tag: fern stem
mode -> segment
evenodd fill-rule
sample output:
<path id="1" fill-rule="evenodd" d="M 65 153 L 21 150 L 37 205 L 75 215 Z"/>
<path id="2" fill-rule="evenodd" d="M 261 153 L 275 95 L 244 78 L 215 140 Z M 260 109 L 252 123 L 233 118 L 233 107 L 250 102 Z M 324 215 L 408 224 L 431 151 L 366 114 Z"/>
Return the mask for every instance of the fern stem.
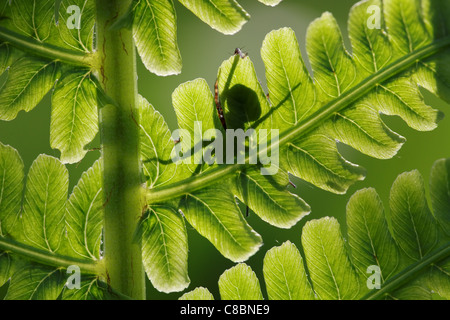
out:
<path id="1" fill-rule="evenodd" d="M 53 254 L 47 251 L 32 247 L 16 241 L 2 237 L 0 237 L 0 249 L 4 251 L 14 253 L 32 261 L 59 268 L 66 268 L 72 265 L 76 265 L 86 274 L 99 275 L 103 275 L 103 265 L 101 262 L 97 262 L 64 256 L 57 254 Z"/>
<path id="2" fill-rule="evenodd" d="M 431 266 L 441 261 L 450 256 L 450 241 L 416 263 L 411 265 L 407 268 L 395 276 L 384 283 L 381 289 L 371 292 L 362 298 L 362 300 L 373 300 L 383 298 L 386 294 L 391 293 L 409 280 L 415 277 L 422 271 L 426 268 Z"/>
<path id="3" fill-rule="evenodd" d="M 136 227 L 142 211 L 140 187 L 139 142 L 139 122 L 137 104 L 137 86 L 136 57 L 132 31 L 128 29 L 114 29 L 110 27 L 118 17 L 125 13 L 131 4 L 131 0 L 96 0 L 97 18 L 97 45 L 100 63 L 99 76 L 100 83 L 105 94 L 115 102 L 100 108 L 100 128 L 102 148 L 104 193 L 106 198 L 104 224 L 104 258 L 108 284 L 116 290 L 134 299 L 145 299 L 145 280 L 140 243 L 135 238 Z"/>
<path id="4" fill-rule="evenodd" d="M 279 138 L 278 145 L 280 147 L 303 136 L 321 124 L 335 114 L 348 106 L 372 90 L 378 85 L 397 75 L 412 66 L 418 61 L 422 60 L 442 50 L 450 45 L 450 36 L 436 41 L 420 49 L 409 54 L 370 76 L 351 89 L 345 92 L 339 97 L 323 106 L 318 112 L 314 114 L 304 121 L 298 123 L 291 128 L 281 133 Z M 247 157 L 244 164 L 223 165 L 186 179 L 170 184 L 145 191 L 147 204 L 169 200 L 197 190 L 218 181 L 230 173 L 239 171 L 249 164 L 249 157 Z M 269 141 L 266 148 L 258 150 L 258 158 L 263 154 L 269 154 L 268 150 L 273 147 Z"/>
<path id="5" fill-rule="evenodd" d="M 0 26 L 0 40 L 8 43 L 15 47 L 32 55 L 38 56 L 50 59 L 58 60 L 70 64 L 94 68 L 96 67 L 95 60 L 95 54 L 78 52 L 43 43 L 29 37 L 27 37 Z"/>

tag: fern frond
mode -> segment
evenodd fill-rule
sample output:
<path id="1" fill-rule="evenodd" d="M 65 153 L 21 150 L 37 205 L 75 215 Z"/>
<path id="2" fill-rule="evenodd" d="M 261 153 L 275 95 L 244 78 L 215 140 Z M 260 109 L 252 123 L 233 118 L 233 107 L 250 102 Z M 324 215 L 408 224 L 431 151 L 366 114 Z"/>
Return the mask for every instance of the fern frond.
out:
<path id="1" fill-rule="evenodd" d="M 263 272 L 268 298 L 272 300 L 309 300 L 313 299 L 328 300 L 355 299 L 430 299 L 439 298 L 450 299 L 450 237 L 446 234 L 449 224 L 450 210 L 442 208 L 442 204 L 449 202 L 449 195 L 450 159 L 437 160 L 432 169 L 430 181 L 431 207 L 428 207 L 422 177 L 418 171 L 406 172 L 398 176 L 392 187 L 390 195 L 390 215 L 384 212 L 382 203 L 376 191 L 371 188 L 358 191 L 349 200 L 346 211 L 347 233 L 344 239 L 337 219 L 328 217 L 307 222 L 303 228 L 301 240 L 304 258 L 300 253 L 295 244 L 289 241 L 271 249 L 265 254 Z M 248 285 L 249 273 L 256 277 L 250 267 L 242 263 L 224 272 L 219 281 L 221 299 L 230 299 L 249 298 L 261 292 L 259 284 L 253 287 Z M 186 293 L 184 297 L 188 299 L 203 299 L 206 289 Z M 232 287 L 234 295 L 228 294 Z"/>

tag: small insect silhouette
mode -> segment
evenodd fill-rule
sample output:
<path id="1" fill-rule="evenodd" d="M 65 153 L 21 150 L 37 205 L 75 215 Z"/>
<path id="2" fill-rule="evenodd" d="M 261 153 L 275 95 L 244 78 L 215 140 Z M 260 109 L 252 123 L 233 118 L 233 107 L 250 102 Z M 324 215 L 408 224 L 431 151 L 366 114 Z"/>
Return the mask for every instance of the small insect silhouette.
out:
<path id="1" fill-rule="evenodd" d="M 248 54 L 243 52 L 240 48 L 236 48 L 234 53 L 235 55 L 239 55 L 242 59 L 246 58 L 248 55 Z"/>
<path id="2" fill-rule="evenodd" d="M 217 77 L 214 87 L 214 99 L 219 119 L 220 119 L 222 125 L 225 130 L 227 129 L 226 121 L 225 120 L 224 113 L 220 100 L 218 86 L 218 81 L 219 79 Z M 242 59 L 247 58 L 248 54 L 243 52 L 240 48 L 236 48 L 234 52 L 234 55 L 239 55 Z"/>
<path id="3" fill-rule="evenodd" d="M 214 99 L 218 116 L 221 122 L 223 129 L 225 130 L 227 129 L 226 120 L 225 122 L 224 112 L 220 101 L 218 85 L 218 81 L 219 79 L 217 77 L 214 87 Z M 234 52 L 234 55 L 239 55 L 242 59 L 246 58 L 248 54 L 243 52 L 240 48 L 236 48 Z M 250 216 L 249 215 L 249 208 L 250 207 L 246 206 L 246 217 Z"/>

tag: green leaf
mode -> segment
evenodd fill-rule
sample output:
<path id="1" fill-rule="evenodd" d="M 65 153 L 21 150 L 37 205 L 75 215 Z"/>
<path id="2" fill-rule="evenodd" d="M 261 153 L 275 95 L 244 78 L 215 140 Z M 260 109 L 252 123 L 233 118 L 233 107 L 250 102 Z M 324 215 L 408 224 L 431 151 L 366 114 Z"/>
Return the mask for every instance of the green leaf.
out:
<path id="1" fill-rule="evenodd" d="M 257 0 L 260 2 L 266 5 L 271 6 L 275 6 L 279 4 L 282 0 Z"/>
<path id="2" fill-rule="evenodd" d="M 345 48 L 341 33 L 337 23 L 331 13 L 324 13 L 321 17 L 312 22 L 308 28 L 306 39 L 308 55 L 310 60 L 318 90 L 319 98 L 325 101 L 338 97 L 354 85 L 357 75 L 356 68 L 350 55 Z"/>
<path id="3" fill-rule="evenodd" d="M 48 61 L 35 58 L 24 57 L 16 61 L 9 70 L 8 75 L 8 79 L 0 92 L 0 120 L 11 120 L 15 118 L 20 110 L 24 110 L 27 112 L 33 109 L 41 100 L 48 91 L 53 87 L 54 83 L 59 75 L 59 64 L 55 61 Z"/>
<path id="4" fill-rule="evenodd" d="M 14 29 L 25 35 L 33 38 L 41 42 L 48 40 L 50 38 L 54 20 L 55 5 L 55 1 L 51 0 L 16 0 L 11 2 L 11 13 Z"/>
<path id="5" fill-rule="evenodd" d="M 181 201 L 180 208 L 187 220 L 198 232 L 209 240 L 220 252 L 225 257 L 236 262 L 244 261 L 254 254 L 262 244 L 260 235 L 258 234 L 248 225 L 235 201 L 234 197 L 226 183 L 222 183 L 206 190 L 188 194 Z"/>
<path id="6" fill-rule="evenodd" d="M 441 229 L 436 227 L 437 222 L 431 214 L 425 200 L 425 191 L 421 176 L 417 171 L 400 174 L 392 186 L 390 200 L 391 212 L 388 219 L 379 196 L 374 189 L 364 189 L 355 193 L 348 202 L 346 215 L 347 229 L 346 239 L 341 233 L 339 224 L 335 218 L 326 217 L 305 223 L 302 233 L 302 241 L 304 260 L 294 244 L 288 241 L 281 246 L 270 249 L 265 256 L 263 269 L 265 284 L 269 299 L 287 299 L 311 300 L 315 298 L 328 300 L 347 299 L 411 299 L 415 300 L 434 299 L 450 299 L 450 237 Z M 254 295 L 259 289 L 258 280 L 248 266 L 239 265 L 224 272 L 219 281 L 219 288 L 223 284 L 233 298 L 240 298 L 235 292 L 249 292 Z M 430 190 L 440 190 L 434 193 L 432 203 L 442 210 L 437 220 L 450 216 L 450 209 L 440 206 L 448 197 L 441 179 L 436 179 L 438 172 L 448 163 L 449 159 L 440 159 L 433 165 L 433 173 L 430 178 Z M 222 299 L 227 299 L 221 293 Z M 434 241 L 440 239 L 439 244 Z M 248 295 L 241 298 L 247 299 Z"/>
<path id="7" fill-rule="evenodd" d="M 289 183 L 289 179 L 287 173 L 278 173 L 276 178 L 273 176 L 267 176 L 261 175 L 259 168 L 257 169 L 250 168 L 247 170 L 243 170 L 238 174 L 236 183 L 237 187 L 234 193 L 256 213 L 260 218 L 269 223 L 280 228 L 289 228 L 296 224 L 301 219 L 310 212 L 310 207 L 300 198 L 286 190 Z M 278 179 L 282 181 L 273 181 Z"/>
<path id="8" fill-rule="evenodd" d="M 143 262 L 146 272 L 154 287 L 160 291 L 168 293 L 169 292 L 181 291 L 188 287 L 190 281 L 188 276 L 187 267 L 188 254 L 187 233 L 184 220 L 180 214 L 175 211 L 172 207 L 165 205 L 159 205 L 149 208 L 145 218 L 140 223 L 140 229 L 142 245 Z"/>
<path id="9" fill-rule="evenodd" d="M 201 287 L 199 287 L 189 292 L 182 295 L 179 299 L 180 300 L 214 300 L 213 296 L 208 289 Z"/>
<path id="10" fill-rule="evenodd" d="M 367 27 L 368 21 L 368 17 L 367 13 L 370 7 L 373 6 L 382 7 L 382 0 L 371 0 L 352 7 L 349 18 L 349 36 L 352 43 L 352 53 L 355 62 L 358 68 L 358 73 L 362 78 L 380 70 L 388 65 L 393 58 L 393 49 L 388 34 L 379 31 L 383 29 L 370 29 Z M 380 28 L 384 26 L 384 15 L 380 15 Z"/>
<path id="11" fill-rule="evenodd" d="M 264 40 L 261 53 L 266 69 L 267 84 L 269 91 L 268 98 L 262 89 L 250 58 L 236 54 L 222 64 L 218 74 L 218 99 L 223 109 L 227 128 L 247 130 L 280 129 L 279 160 L 280 168 L 322 189 L 339 194 L 345 193 L 352 184 L 365 178 L 365 170 L 342 157 L 338 150 L 337 142 L 344 143 L 369 156 L 382 159 L 393 158 L 406 139 L 392 131 L 382 120 L 380 114 L 400 116 L 411 128 L 421 131 L 433 130 L 443 115 L 426 104 L 418 86 L 424 87 L 450 102 L 450 80 L 447 76 L 448 46 L 450 42 L 450 28 L 440 12 L 450 12 L 446 1 L 414 0 L 389 1 L 367 0 L 358 2 L 351 10 L 349 20 L 349 32 L 352 46 L 351 55 L 344 45 L 344 40 L 336 21 L 330 13 L 325 13 L 311 24 L 307 33 L 307 51 L 314 76 L 310 76 L 304 62 L 293 30 L 286 28 L 270 32 Z M 189 172 L 180 166 L 179 174 L 183 175 L 186 188 L 182 188 L 183 180 L 150 190 L 148 198 L 169 200 L 215 184 L 241 172 L 243 164 L 236 164 L 208 169 L 189 165 Z M 179 127 L 191 126 L 196 116 L 210 122 L 207 127 L 220 130 L 215 120 L 217 115 L 210 116 L 215 106 L 205 85 L 195 86 L 203 81 L 198 79 L 191 83 L 183 84 L 183 107 L 178 118 L 191 119 L 184 124 L 179 121 Z M 371 27 L 368 11 L 372 5 L 380 6 L 380 26 Z M 192 143 L 183 147 L 183 152 L 197 144 Z M 261 148 L 258 153 L 260 157 L 267 149 Z M 176 110 L 180 102 L 175 100 Z"/>
<path id="12" fill-rule="evenodd" d="M 432 168 L 431 172 L 430 183 L 430 192 L 434 215 L 436 219 L 445 232 L 447 236 L 450 236 L 450 215 L 447 214 L 450 210 L 450 160 L 446 159 L 443 159 L 436 161 Z"/>
<path id="13" fill-rule="evenodd" d="M 22 200 L 24 184 L 23 162 L 16 150 L 0 143 L 0 182 L 0 192 L 4 197 L 0 197 L 0 272 L 0 286 L 11 278 L 11 282 L 7 294 L 6 299 L 57 299 L 68 276 L 64 276 L 64 270 L 70 266 L 77 265 L 80 269 L 83 280 L 96 278 L 103 273 L 100 257 L 100 246 L 103 216 L 103 201 L 100 160 L 96 162 L 93 167 L 83 174 L 69 199 L 67 199 L 68 177 L 67 169 L 58 159 L 41 154 L 33 163 L 27 175 L 25 192 Z"/>
<path id="14" fill-rule="evenodd" d="M 166 76 L 180 73 L 182 65 L 181 58 L 177 42 L 177 35 L 176 14 L 172 0 L 139 0 L 134 8 L 133 32 L 136 46 L 139 54 L 144 64 L 149 71 L 161 76 Z"/>
<path id="15" fill-rule="evenodd" d="M 20 269 L 21 265 L 21 263 L 20 259 L 9 253 L 2 251 L 0 251 L 0 286 L 3 286 L 11 277 L 16 271 Z"/>
<path id="16" fill-rule="evenodd" d="M 436 223 L 428 207 L 424 191 L 424 185 L 422 177 L 418 171 L 404 173 L 397 178 L 392 187 L 390 197 L 390 202 L 392 225 L 395 239 L 402 250 L 412 259 L 419 260 L 432 251 L 438 240 L 438 232 Z"/>
<path id="17" fill-rule="evenodd" d="M 276 125 L 282 128 L 287 128 L 297 123 L 313 113 L 317 98 L 316 90 L 311 77 L 303 61 L 299 46 L 293 30 L 289 28 L 282 28 L 268 34 L 264 39 L 261 50 L 261 56 L 266 68 L 266 78 L 271 102 L 277 112 L 273 115 Z"/>
<path id="18" fill-rule="evenodd" d="M 430 39 L 430 37 L 423 23 L 416 23 L 422 20 L 420 13 L 420 5 L 418 1 L 404 0 L 397 1 L 393 0 L 384 0 L 384 10 L 386 23 L 386 27 L 390 30 L 391 42 L 393 46 L 394 54 L 400 56 L 403 54 L 411 52 L 421 47 L 425 46 Z"/>
<path id="19" fill-rule="evenodd" d="M 11 274 L 10 270 L 12 263 L 10 254 L 9 254 L 5 252 L 0 252 L 0 286 L 3 286 L 9 279 Z"/>
<path id="20" fill-rule="evenodd" d="M 268 296 L 270 300 L 314 300 L 315 296 L 308 279 L 304 267 L 304 263 L 299 251 L 293 243 L 287 241 L 279 247 L 274 247 L 267 252 L 264 258 L 264 265 L 263 270 Z"/>
<path id="21" fill-rule="evenodd" d="M 5 42 L 4 42 L 0 44 L 0 74 L 3 74 L 21 55 L 20 51 L 19 51 L 7 43 Z"/>
<path id="22" fill-rule="evenodd" d="M 178 1 L 191 11 L 200 19 L 216 30 L 224 34 L 230 35 L 239 31 L 245 23 L 249 20 L 250 16 L 235 0 L 200 0 L 196 1 L 182 0 Z"/>
<path id="23" fill-rule="evenodd" d="M 144 98 L 139 95 L 140 125 L 140 144 L 141 160 L 143 164 L 143 169 L 147 182 L 147 187 L 152 188 L 156 186 L 166 184 L 176 179 L 177 164 L 172 162 L 171 153 L 174 145 L 169 128 L 161 114 Z"/>
<path id="24" fill-rule="evenodd" d="M 304 138 L 296 141 L 287 145 L 286 156 L 280 159 L 282 167 L 284 167 L 293 174 L 325 190 L 340 194 L 345 193 L 349 186 L 356 181 L 365 179 L 365 170 L 360 167 L 345 160 L 338 152 L 336 142 L 326 135 L 320 134 L 312 134 Z"/>
<path id="25" fill-rule="evenodd" d="M 263 300 L 263 298 L 260 287 L 259 281 L 255 274 L 248 265 L 241 263 L 234 267 L 225 271 L 219 278 L 219 285 L 220 295 L 222 300 Z"/>
<path id="26" fill-rule="evenodd" d="M 11 282 L 5 300 L 55 300 L 59 295 L 66 281 L 63 270 L 53 268 L 45 267 L 38 265 L 29 265 L 16 272 L 11 279 Z"/>
<path id="27" fill-rule="evenodd" d="M 258 79 L 255 70 L 254 66 L 249 57 L 242 58 L 238 55 L 235 55 L 223 62 L 219 69 L 218 78 L 218 82 L 219 98 L 224 112 L 227 128 L 248 130 L 250 128 L 271 128 L 271 117 L 266 116 L 270 110 L 269 103 Z"/>
<path id="28" fill-rule="evenodd" d="M 10 146 L 6 146 L 0 143 L 0 236 L 5 236 L 14 232 L 14 226 L 19 217 L 22 201 L 22 194 L 24 179 L 24 166 L 21 158 L 17 151 Z"/>
<path id="29" fill-rule="evenodd" d="M 23 211 L 20 220 L 23 226 L 23 234 L 21 238 L 24 242 L 33 246 L 52 252 L 57 252 L 62 243 L 65 226 L 64 220 L 65 214 L 68 185 L 68 173 L 66 168 L 55 158 L 49 156 L 41 155 L 33 162 L 27 177 L 27 182 L 24 199 Z"/>
<path id="30" fill-rule="evenodd" d="M 237 157 L 220 144 L 224 132 L 216 110 L 222 107 L 227 129 L 241 130 L 249 136 L 249 128 L 261 134 L 264 130 L 279 130 L 279 151 L 276 166 L 282 172 L 291 174 L 322 189 L 338 194 L 344 194 L 352 184 L 365 178 L 365 169 L 344 158 L 338 150 L 338 144 L 343 143 L 371 157 L 385 159 L 393 158 L 406 140 L 392 130 L 382 121 L 381 114 L 400 116 L 411 128 L 421 131 L 434 130 L 443 114 L 425 104 L 419 87 L 424 87 L 450 102 L 450 79 L 447 72 L 450 38 L 450 28 L 440 12 L 450 12 L 450 7 L 440 0 L 407 0 L 395 1 L 365 0 L 354 5 L 349 16 L 349 32 L 351 43 L 351 54 L 344 44 L 344 39 L 336 21 L 330 13 L 325 13 L 311 24 L 307 33 L 307 55 L 314 75 L 309 74 L 293 30 L 284 28 L 270 32 L 264 40 L 261 55 L 266 68 L 268 96 L 263 90 L 250 57 L 237 52 L 220 66 L 213 96 L 204 79 L 198 79 L 180 85 L 172 95 L 179 128 L 185 132 L 173 150 L 186 156 L 178 162 L 177 179 L 161 186 L 152 187 L 147 193 L 148 204 L 182 198 L 179 208 L 184 212 L 188 221 L 223 253 L 228 246 L 237 246 L 233 236 L 218 242 L 214 232 L 202 222 L 213 214 L 215 221 L 223 219 L 201 201 L 192 199 L 191 195 L 201 194 L 203 198 L 216 198 L 218 184 L 231 186 L 225 201 L 235 196 L 265 221 L 278 227 L 290 228 L 309 210 L 307 204 L 289 193 L 276 177 L 260 177 L 255 172 L 263 163 L 254 163 L 251 156 L 246 154 L 246 163 L 237 163 Z M 347 277 L 358 279 L 364 270 L 362 265 L 353 266 L 345 256 L 341 266 L 335 261 L 328 273 L 315 275 L 331 278 L 338 272 L 334 286 L 323 285 L 316 293 L 329 298 L 353 298 L 366 289 L 359 284 L 347 285 Z M 216 160 L 213 164 L 204 164 L 202 156 L 213 150 L 218 154 L 223 150 L 227 165 Z M 373 28 L 368 11 L 372 5 L 381 7 L 380 24 Z M 316 223 L 317 230 L 309 236 L 319 237 L 329 227 Z M 375 265 L 388 264 L 388 270 L 382 274 L 386 278 L 393 277 L 390 262 L 376 261 Z M 270 147 L 259 146 L 257 156 L 260 160 Z M 359 239 L 367 242 L 373 240 L 368 234 Z M 367 216 L 368 221 L 378 221 L 376 216 Z M 427 236 L 435 239 L 435 230 Z M 429 252 L 431 245 L 427 244 L 425 252 Z M 364 263 L 367 257 L 360 255 Z M 335 224 L 333 232 L 339 231 Z M 245 151 L 251 148 L 248 142 Z M 405 219 L 398 215 L 394 219 Z"/>
<path id="31" fill-rule="evenodd" d="M 351 146 L 362 153 L 378 159 L 389 159 L 395 156 L 406 140 L 405 138 L 397 134 L 388 128 L 382 121 L 378 112 L 369 104 L 362 102 L 357 104 L 345 111 L 336 113 L 332 120 L 331 130 L 336 138 L 343 143 Z"/>
<path id="32" fill-rule="evenodd" d="M 413 129 L 421 131 L 430 131 L 436 128 L 439 121 L 443 118 L 443 114 L 440 112 L 431 108 L 425 104 L 422 96 L 417 86 L 415 86 L 411 80 L 406 78 L 398 78 L 400 79 L 393 80 L 383 85 L 379 85 L 376 92 L 380 111 L 388 115 L 398 115 Z"/>
<path id="33" fill-rule="evenodd" d="M 64 76 L 57 83 L 52 96 L 52 105 L 50 137 L 50 143 L 52 148 L 61 150 L 61 161 L 64 163 L 75 163 L 81 161 L 87 152 L 84 147 L 93 140 L 98 131 L 97 88 L 92 78 L 91 70 L 81 70 L 63 74 Z"/>
<path id="34" fill-rule="evenodd" d="M 438 266 L 434 266 L 430 272 L 430 279 L 428 279 L 429 287 L 433 289 L 432 293 L 436 293 L 442 298 L 447 299 L 445 300 L 450 300 L 450 258 L 445 261 Z"/>
<path id="35" fill-rule="evenodd" d="M 54 44 L 74 50 L 88 53 L 93 51 L 93 43 L 95 19 L 95 2 L 90 0 L 62 0 L 59 7 L 58 22 L 57 28 L 58 26 L 59 35 L 55 37 Z M 77 6 L 79 9 L 79 22 L 77 19 Z"/>
<path id="36" fill-rule="evenodd" d="M 107 285 L 96 278 L 89 278 L 81 281 L 79 290 L 78 288 L 69 289 L 65 286 L 62 296 L 62 300 L 119 300 L 121 297 L 113 293 Z"/>
<path id="37" fill-rule="evenodd" d="M 345 300 L 357 298 L 361 284 L 347 254 L 343 238 L 341 234 L 339 224 L 336 219 L 327 217 L 319 220 L 308 221 L 303 229 L 302 236 L 302 243 L 310 276 L 313 283 L 314 289 L 319 299 L 331 300 Z"/>
<path id="38" fill-rule="evenodd" d="M 102 183 L 102 170 L 101 160 L 97 160 L 89 170 L 83 173 L 78 183 L 67 201 L 65 219 L 67 232 L 67 236 L 71 249 L 78 255 L 84 258 L 95 260 L 100 260 L 100 247 L 102 239 L 103 215 L 103 211 L 104 199 Z"/>
<path id="39" fill-rule="evenodd" d="M 178 126 L 180 130 L 177 138 L 180 140 L 175 149 L 181 151 L 183 163 L 187 164 L 185 167 L 192 173 L 197 172 L 201 172 L 207 168 L 208 163 L 203 160 L 202 139 L 212 139 L 220 134 L 217 131 L 220 126 L 220 121 L 215 110 L 214 99 L 210 92 L 206 81 L 202 79 L 197 79 L 183 84 L 176 88 L 172 95 L 172 100 L 177 118 Z M 209 133 L 212 129 L 214 133 Z"/>
<path id="40" fill-rule="evenodd" d="M 347 214 L 348 240 L 352 253 L 353 263 L 357 269 L 361 274 L 366 275 L 368 266 L 378 266 L 381 271 L 381 278 L 383 282 L 391 278 L 399 264 L 399 254 L 398 249 L 389 231 L 388 226 L 383 209 L 383 205 L 378 195 L 374 189 L 364 189 L 355 193 L 350 199 L 347 205 Z"/>

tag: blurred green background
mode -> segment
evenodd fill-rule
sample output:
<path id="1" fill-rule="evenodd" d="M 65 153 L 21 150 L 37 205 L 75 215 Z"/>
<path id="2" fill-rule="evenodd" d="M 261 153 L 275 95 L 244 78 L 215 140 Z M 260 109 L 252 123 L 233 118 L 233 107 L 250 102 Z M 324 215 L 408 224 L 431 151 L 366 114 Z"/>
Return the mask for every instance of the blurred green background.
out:
<path id="1" fill-rule="evenodd" d="M 251 20 L 244 26 L 242 31 L 232 36 L 225 36 L 207 26 L 175 0 L 178 23 L 178 39 L 183 62 L 183 70 L 181 75 L 162 78 L 149 73 L 138 60 L 139 92 L 162 113 L 172 130 L 176 128 L 176 120 L 171 101 L 171 95 L 175 88 L 182 83 L 197 78 L 204 78 L 209 84 L 212 92 L 219 65 L 231 55 L 236 47 L 242 48 L 252 60 L 261 83 L 266 91 L 264 66 L 260 56 L 260 48 L 265 35 L 272 30 L 284 27 L 291 27 L 296 33 L 306 63 L 308 64 L 305 48 L 305 35 L 309 23 L 326 11 L 331 12 L 336 18 L 342 30 L 347 47 L 350 48 L 347 33 L 347 19 L 350 8 L 357 1 L 349 0 L 285 0 L 275 8 L 268 7 L 254 0 L 238 0 L 251 16 Z M 375 187 L 388 209 L 389 189 L 397 175 L 403 172 L 418 169 L 422 174 L 427 185 L 430 170 L 433 163 L 437 159 L 450 156 L 448 145 L 450 134 L 450 119 L 444 118 L 437 129 L 431 132 L 418 133 L 410 129 L 397 117 L 384 117 L 383 119 L 390 128 L 404 136 L 408 140 L 397 156 L 389 160 L 376 160 L 365 156 L 345 146 L 339 146 L 342 153 L 348 160 L 361 165 L 367 169 L 367 179 L 352 186 L 346 195 L 335 195 L 321 190 L 307 183 L 294 179 L 297 189 L 290 188 L 312 206 L 312 213 L 289 230 L 278 229 L 270 226 L 251 213 L 247 219 L 250 224 L 263 238 L 264 244 L 257 253 L 246 262 L 253 268 L 260 280 L 264 295 L 266 296 L 262 272 L 262 262 L 266 251 L 289 240 L 301 248 L 300 237 L 302 227 L 306 221 L 326 216 L 335 216 L 344 227 L 345 223 L 345 207 L 350 196 L 357 190 L 367 187 Z M 21 112 L 15 121 L 8 122 L 0 122 L 0 141 L 19 150 L 27 169 L 39 154 L 44 153 L 58 157 L 60 152 L 50 149 L 49 138 L 50 112 L 50 97 L 48 95 L 35 109 L 28 113 Z M 220 298 L 217 282 L 220 275 L 235 264 L 221 256 L 213 246 L 188 225 L 189 247 L 189 272 L 191 283 L 186 292 L 200 286 L 206 287 L 212 292 L 216 299 Z M 91 151 L 81 163 L 68 166 L 70 173 L 70 190 L 82 174 L 99 156 L 99 151 Z M 177 299 L 182 293 L 165 294 L 157 291 L 149 283 L 147 296 L 151 299 Z M 424 91 L 427 103 L 450 115 L 450 106 Z M 98 137 L 90 146 L 94 148 L 99 146 Z"/>

